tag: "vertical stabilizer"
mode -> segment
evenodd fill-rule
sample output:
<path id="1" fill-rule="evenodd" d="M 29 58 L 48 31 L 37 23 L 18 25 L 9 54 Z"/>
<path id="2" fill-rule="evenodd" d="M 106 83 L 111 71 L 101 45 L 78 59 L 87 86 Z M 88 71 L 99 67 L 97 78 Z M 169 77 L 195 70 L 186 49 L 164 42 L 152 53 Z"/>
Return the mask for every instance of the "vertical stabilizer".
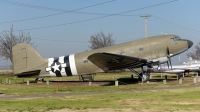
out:
<path id="1" fill-rule="evenodd" d="M 16 74 L 24 72 L 33 70 L 34 71 L 36 67 L 46 62 L 46 59 L 41 56 L 33 47 L 28 44 L 22 43 L 16 45 L 12 48 L 13 60 L 13 64 L 14 74 Z"/>

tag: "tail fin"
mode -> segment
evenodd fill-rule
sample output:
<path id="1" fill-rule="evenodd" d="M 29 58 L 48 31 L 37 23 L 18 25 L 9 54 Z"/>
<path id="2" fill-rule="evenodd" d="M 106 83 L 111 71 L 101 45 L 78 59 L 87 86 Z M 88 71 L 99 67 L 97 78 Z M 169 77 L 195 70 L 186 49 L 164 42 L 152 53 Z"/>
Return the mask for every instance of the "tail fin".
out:
<path id="1" fill-rule="evenodd" d="M 37 66 L 42 64 L 46 62 L 45 58 L 42 57 L 33 47 L 28 44 L 23 43 L 19 43 L 21 44 L 18 44 L 14 46 L 13 46 L 12 50 L 13 58 L 13 66 L 14 74 L 19 74 L 23 72 L 31 71 L 35 71 L 34 67 L 35 69 Z"/>

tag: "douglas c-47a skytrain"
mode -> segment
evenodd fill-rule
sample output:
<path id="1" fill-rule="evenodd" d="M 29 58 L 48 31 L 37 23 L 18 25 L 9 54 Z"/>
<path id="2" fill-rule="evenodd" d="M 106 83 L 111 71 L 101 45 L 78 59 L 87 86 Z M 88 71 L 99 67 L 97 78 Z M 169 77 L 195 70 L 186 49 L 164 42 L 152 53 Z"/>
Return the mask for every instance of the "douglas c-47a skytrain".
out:
<path id="1" fill-rule="evenodd" d="M 13 54 L 13 63 L 14 75 L 20 77 L 35 77 L 37 82 L 39 77 L 40 78 L 55 76 L 58 77 L 80 75 L 87 75 L 94 74 L 100 72 L 106 72 L 110 70 L 125 69 L 129 69 L 134 73 L 138 74 L 139 78 L 143 79 L 143 81 L 148 81 L 150 73 L 145 71 L 143 68 L 151 69 L 154 65 L 159 67 L 162 63 L 170 62 L 171 66 L 171 61 L 170 57 L 174 56 L 183 52 L 190 48 L 193 44 L 193 42 L 189 40 L 182 39 L 176 35 L 161 35 L 159 36 L 155 36 L 141 39 L 120 44 L 98 49 L 80 53 L 63 56 L 52 58 L 44 58 L 33 48 L 30 45 L 22 43 L 16 45 L 12 48 Z M 141 68 L 141 74 L 134 70 L 134 68 Z"/>

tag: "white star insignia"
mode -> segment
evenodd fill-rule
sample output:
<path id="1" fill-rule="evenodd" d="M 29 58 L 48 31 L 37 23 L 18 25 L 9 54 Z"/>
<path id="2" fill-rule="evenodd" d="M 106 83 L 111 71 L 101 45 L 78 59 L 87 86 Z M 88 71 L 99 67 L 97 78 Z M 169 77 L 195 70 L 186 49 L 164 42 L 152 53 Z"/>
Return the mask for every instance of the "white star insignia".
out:
<path id="1" fill-rule="evenodd" d="M 54 68 L 54 72 L 56 72 L 56 70 L 60 71 L 59 68 L 60 65 L 57 65 L 55 62 L 55 65 L 51 68 Z"/>

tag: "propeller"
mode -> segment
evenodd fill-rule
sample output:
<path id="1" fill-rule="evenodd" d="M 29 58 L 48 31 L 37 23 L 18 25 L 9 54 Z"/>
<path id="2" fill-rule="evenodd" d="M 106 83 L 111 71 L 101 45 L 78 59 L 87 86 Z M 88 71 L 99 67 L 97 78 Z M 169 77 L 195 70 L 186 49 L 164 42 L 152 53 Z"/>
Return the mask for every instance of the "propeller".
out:
<path id="1" fill-rule="evenodd" d="M 169 70 L 169 62 L 167 60 L 167 64 Z"/>
<path id="2" fill-rule="evenodd" d="M 173 70 L 172 67 L 170 55 L 169 48 L 167 46 L 167 56 L 169 60 L 169 63 L 167 61 L 168 68 L 169 70 L 169 65 L 170 63 L 171 69 L 172 70 Z"/>

